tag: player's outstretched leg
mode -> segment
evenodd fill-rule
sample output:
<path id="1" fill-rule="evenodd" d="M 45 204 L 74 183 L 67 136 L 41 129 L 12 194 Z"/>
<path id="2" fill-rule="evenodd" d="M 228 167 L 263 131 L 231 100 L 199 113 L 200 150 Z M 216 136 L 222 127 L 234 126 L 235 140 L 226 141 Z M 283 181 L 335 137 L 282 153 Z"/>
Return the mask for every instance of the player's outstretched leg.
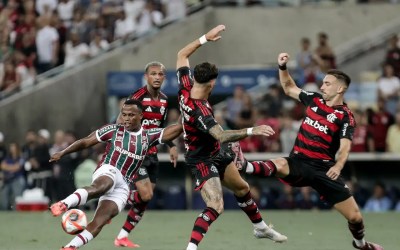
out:
<path id="1" fill-rule="evenodd" d="M 50 210 L 53 216 L 58 216 L 67 211 L 69 208 L 74 207 L 85 204 L 87 202 L 88 194 L 87 190 L 82 188 L 80 188 L 63 200 L 59 201 L 55 203 L 50 206 Z"/>

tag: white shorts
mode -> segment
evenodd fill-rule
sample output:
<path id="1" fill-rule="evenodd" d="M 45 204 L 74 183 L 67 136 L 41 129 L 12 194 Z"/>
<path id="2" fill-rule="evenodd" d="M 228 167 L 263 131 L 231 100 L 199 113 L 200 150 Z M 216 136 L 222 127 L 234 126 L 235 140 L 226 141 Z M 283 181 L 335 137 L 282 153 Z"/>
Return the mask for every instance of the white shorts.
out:
<path id="1" fill-rule="evenodd" d="M 120 213 L 124 208 L 128 199 L 129 191 L 129 186 L 125 181 L 121 173 L 118 169 L 111 165 L 105 164 L 98 168 L 93 174 L 92 178 L 92 182 L 101 176 L 107 176 L 112 179 L 114 183 L 112 187 L 103 195 L 99 198 L 99 202 L 103 200 L 110 200 L 116 203 Z"/>

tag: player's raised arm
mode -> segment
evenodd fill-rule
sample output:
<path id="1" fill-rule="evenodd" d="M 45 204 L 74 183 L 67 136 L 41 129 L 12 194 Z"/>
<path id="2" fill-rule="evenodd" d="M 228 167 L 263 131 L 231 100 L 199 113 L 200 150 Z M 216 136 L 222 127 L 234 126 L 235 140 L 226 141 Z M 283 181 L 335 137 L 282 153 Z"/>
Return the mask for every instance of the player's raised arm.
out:
<path id="1" fill-rule="evenodd" d="M 237 141 L 249 136 L 254 135 L 270 136 L 276 133 L 274 131 L 270 126 L 265 125 L 261 125 L 256 127 L 242 129 L 240 130 L 223 130 L 221 126 L 218 124 L 214 126 L 209 130 L 210 134 L 221 143 Z"/>
<path id="2" fill-rule="evenodd" d="M 164 130 L 162 135 L 161 142 L 164 143 L 168 141 L 171 141 L 178 137 L 183 131 L 183 128 L 181 124 L 172 124 L 174 125 L 167 126 Z"/>
<path id="3" fill-rule="evenodd" d="M 280 53 L 278 57 L 279 73 L 280 82 L 286 95 L 287 95 L 297 100 L 300 100 L 299 95 L 301 91 L 301 89 L 297 86 L 287 70 L 286 65 L 288 62 L 290 57 L 288 53 Z"/>
<path id="4" fill-rule="evenodd" d="M 96 134 L 97 133 L 93 132 L 91 134 L 84 138 L 78 140 L 73 143 L 63 150 L 52 155 L 49 161 L 50 162 L 57 161 L 65 155 L 82 150 L 83 149 L 88 148 L 100 142 L 97 139 Z"/>
<path id="5" fill-rule="evenodd" d="M 202 45 L 209 41 L 217 41 L 222 38 L 221 37 L 220 33 L 225 30 L 225 26 L 223 25 L 218 25 L 199 38 L 188 44 L 178 52 L 177 57 L 177 69 L 181 68 L 182 67 L 189 67 L 189 62 L 188 58 Z"/>

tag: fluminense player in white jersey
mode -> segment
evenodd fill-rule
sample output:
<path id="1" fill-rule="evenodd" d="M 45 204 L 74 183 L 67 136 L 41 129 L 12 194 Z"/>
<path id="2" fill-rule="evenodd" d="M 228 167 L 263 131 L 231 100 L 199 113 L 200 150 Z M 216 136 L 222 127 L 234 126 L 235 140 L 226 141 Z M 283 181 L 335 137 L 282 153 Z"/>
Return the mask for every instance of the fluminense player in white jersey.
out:
<path id="1" fill-rule="evenodd" d="M 71 208 L 83 205 L 90 199 L 99 198 L 98 206 L 93 220 L 89 223 L 84 231 L 79 234 L 70 242 L 60 250 L 75 250 L 86 244 L 100 233 L 103 226 L 120 212 L 125 207 L 129 193 L 129 188 L 128 183 L 132 181 L 134 175 L 142 163 L 146 155 L 149 148 L 158 144 L 173 140 L 181 134 L 182 130 L 182 126 L 177 124 L 169 126 L 165 129 L 159 128 L 146 130 L 142 128 L 141 123 L 143 116 L 143 107 L 140 101 L 131 99 L 125 102 L 121 110 L 123 124 L 112 124 L 106 125 L 93 132 L 88 136 L 76 141 L 65 149 L 52 155 L 49 162 L 57 161 L 65 155 L 74 152 L 90 147 L 101 142 L 108 143 L 102 158 L 93 174 L 91 185 L 78 189 L 72 194 L 63 200 L 53 204 L 50 209 L 53 216 L 58 216 Z"/>

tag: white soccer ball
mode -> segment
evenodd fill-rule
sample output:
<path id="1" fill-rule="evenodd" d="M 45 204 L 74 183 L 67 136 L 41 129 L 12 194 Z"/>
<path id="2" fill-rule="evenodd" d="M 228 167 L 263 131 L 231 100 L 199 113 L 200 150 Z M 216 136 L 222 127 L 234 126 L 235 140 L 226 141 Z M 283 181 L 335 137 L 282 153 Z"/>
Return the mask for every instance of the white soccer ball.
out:
<path id="1" fill-rule="evenodd" d="M 87 224 L 87 219 L 86 214 L 82 210 L 76 209 L 71 209 L 69 210 L 63 214 L 61 224 L 63 229 L 66 233 L 74 235 L 79 233 L 83 231 L 86 228 Z"/>

